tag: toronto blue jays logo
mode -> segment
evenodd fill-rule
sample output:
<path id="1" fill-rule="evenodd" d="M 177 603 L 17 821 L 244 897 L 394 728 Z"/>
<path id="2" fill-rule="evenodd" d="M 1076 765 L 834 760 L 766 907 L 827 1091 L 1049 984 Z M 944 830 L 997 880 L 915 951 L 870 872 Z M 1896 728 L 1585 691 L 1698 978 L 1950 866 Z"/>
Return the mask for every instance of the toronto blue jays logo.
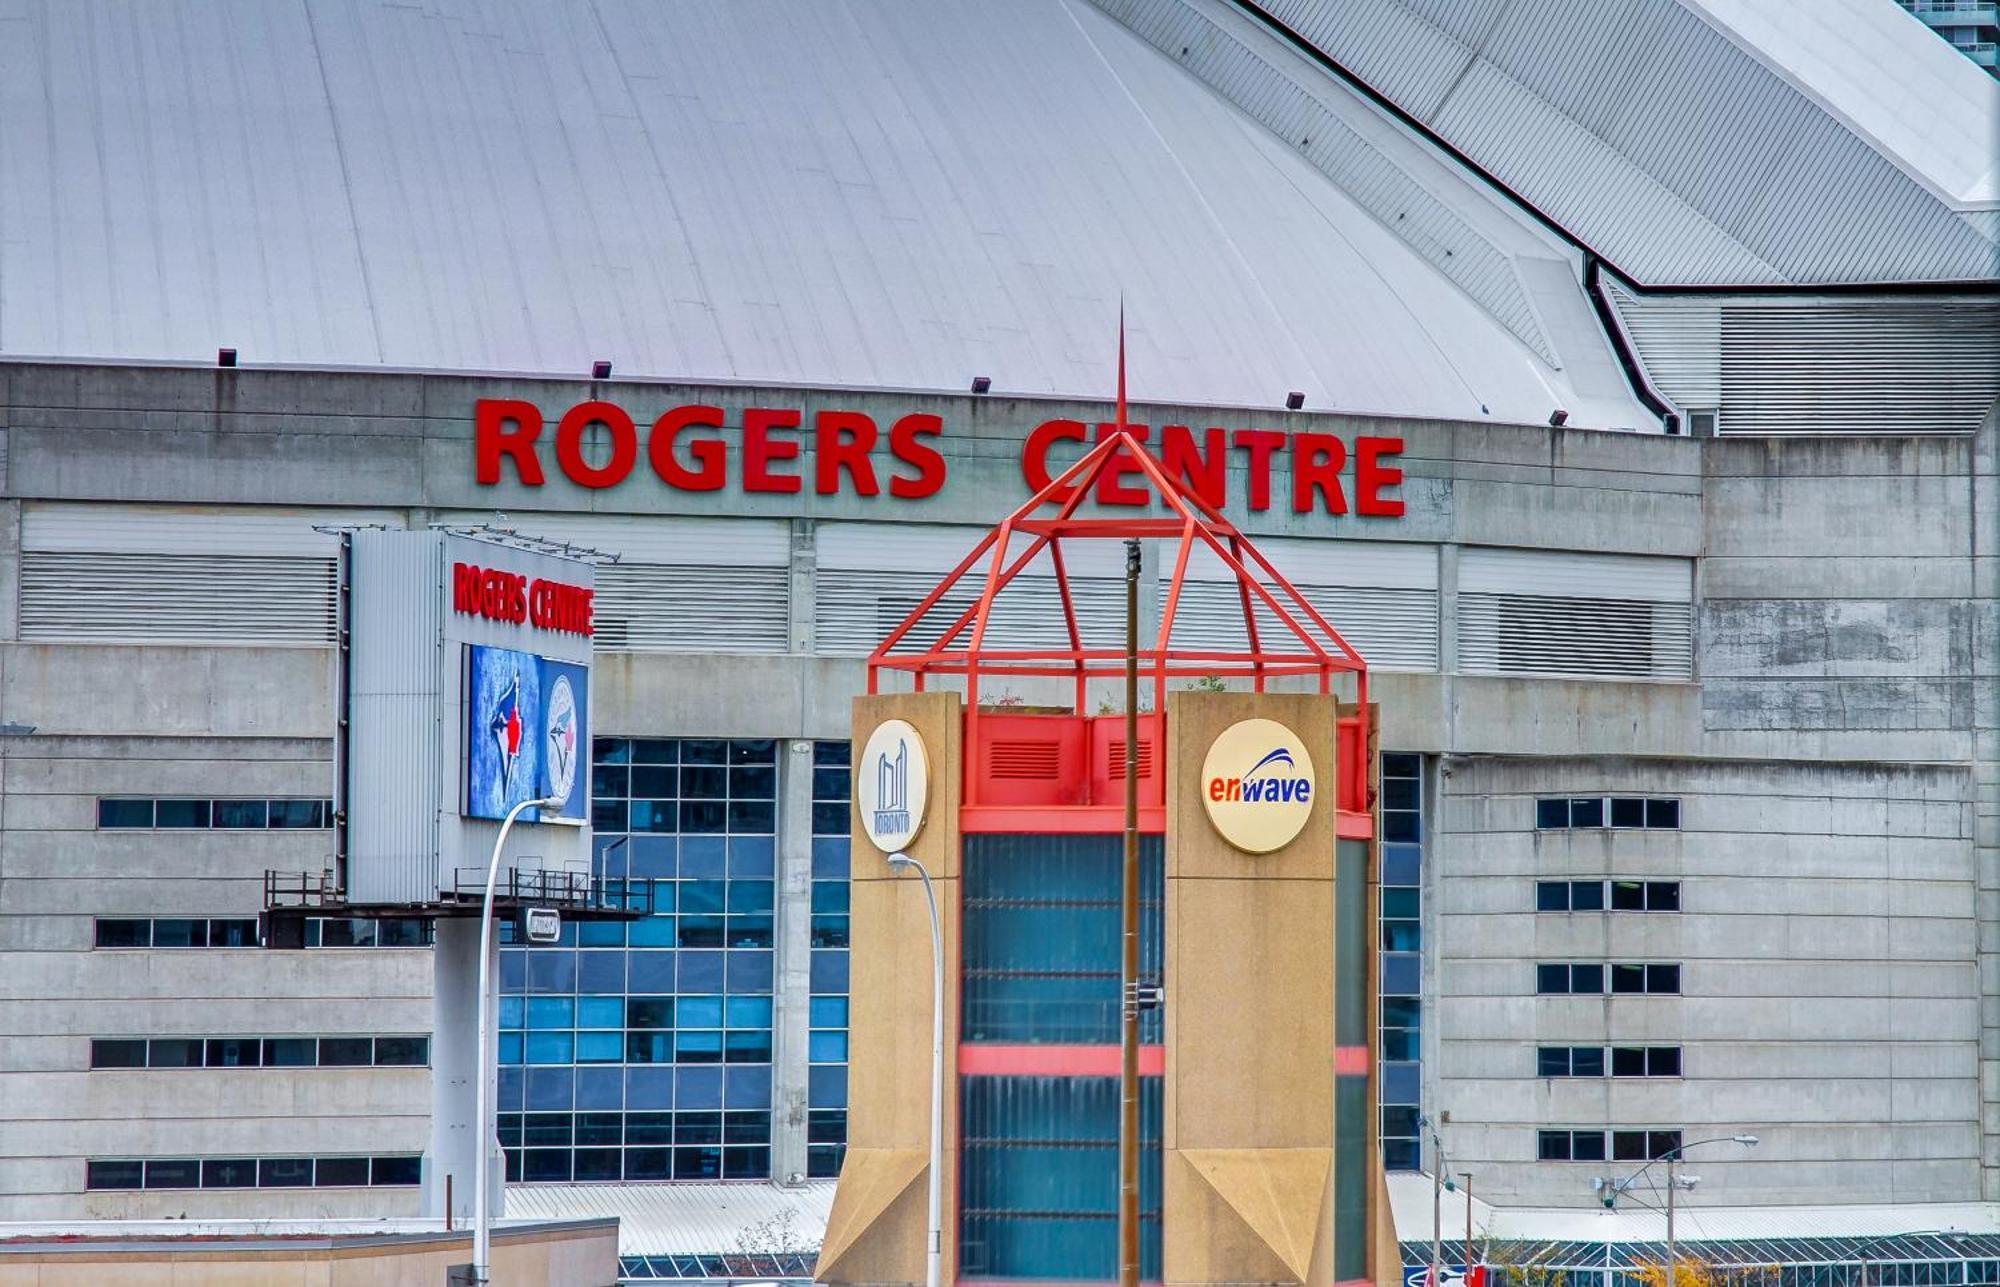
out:
<path id="1" fill-rule="evenodd" d="M 549 790 L 547 794 L 552 798 L 567 800 L 575 782 L 578 746 L 578 713 L 572 688 L 568 676 L 558 676 L 551 688 L 548 701 L 545 733 Z"/>
<path id="2" fill-rule="evenodd" d="M 499 754 L 503 781 L 511 780 L 520 755 L 523 735 L 523 728 L 519 710 L 520 684 L 518 673 L 513 678 L 496 703 L 487 725 L 489 734 L 493 739 Z"/>

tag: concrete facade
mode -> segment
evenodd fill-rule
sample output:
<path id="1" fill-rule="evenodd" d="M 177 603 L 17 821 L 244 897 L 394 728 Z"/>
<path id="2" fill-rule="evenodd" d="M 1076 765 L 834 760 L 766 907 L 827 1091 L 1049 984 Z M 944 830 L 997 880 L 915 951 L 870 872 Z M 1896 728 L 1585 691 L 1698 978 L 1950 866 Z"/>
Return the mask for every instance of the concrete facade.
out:
<path id="1" fill-rule="evenodd" d="M 1378 672 L 1382 747 L 1427 756 L 1425 1104 L 1484 1198 L 1589 1204 L 1589 1177 L 1631 1165 L 1535 1162 L 1537 1129 L 1636 1127 L 1762 1135 L 1755 1153 L 1704 1152 L 1693 1202 L 2000 1199 L 2000 700 L 2000 552 L 1994 535 L 1995 421 L 1973 438 L 1704 441 L 1522 426 L 1140 405 L 1135 421 L 1402 437 L 1405 515 L 1392 519 L 1293 512 L 1280 482 L 1270 511 L 1245 513 L 1242 460 L 1231 476 L 1232 514 L 1252 536 L 1416 543 L 1437 551 L 1440 672 Z M 770 653 L 599 651 L 595 675 L 595 731 L 606 736 L 845 738 L 861 660 L 814 653 L 817 524 L 848 520 L 912 525 L 885 535 L 918 550 L 944 526 L 988 523 L 1025 496 L 1017 458 L 1026 431 L 1049 418 L 1102 419 L 1102 405 L 883 391 L 553 381 L 411 374 L 18 363 L 1 365 L 0 724 L 34 726 L 0 745 L 0 1219 L 189 1214 L 327 1216 L 415 1210 L 416 1189 L 84 1192 L 85 1158 L 414 1152 L 430 1112 L 424 1069 L 87 1070 L 91 1036 L 428 1033 L 432 970 L 424 950 L 93 950 L 93 916 L 255 916 L 263 872 L 327 866 L 332 832 L 98 832 L 92 802 L 103 795 L 330 795 L 334 660 L 325 644 L 24 639 L 22 535 L 36 513 L 86 502 L 132 514 L 219 512 L 410 524 L 499 514 L 529 532 L 537 514 L 605 522 L 695 516 L 784 522 L 791 541 L 788 646 Z M 645 471 L 605 489 L 474 482 L 471 409 L 483 396 L 533 399 L 549 419 L 593 396 L 612 399 L 645 424 L 667 407 L 708 401 L 724 409 L 734 480 L 743 408 L 771 406 L 941 417 L 949 483 L 928 499 L 671 491 Z M 1489 548 L 1684 560 L 1693 578 L 1692 681 L 1464 674 L 1472 598 L 1459 592 L 1460 565 Z M 774 1173 L 802 1154 L 806 919 L 796 908 L 812 834 L 795 768 L 779 770 L 781 885 Z M 1680 913 L 1534 913 L 1535 879 L 1674 875 L 1683 881 Z M 1630 793 L 1681 799 L 1678 831 L 1537 833 L 1536 797 Z M 1681 962 L 1679 997 L 1536 997 L 1536 960 Z M 1554 1080 L 1535 1076 L 1535 1045 L 1680 1044 L 1681 1078 Z M 809 434 L 797 470 L 813 478 Z"/>

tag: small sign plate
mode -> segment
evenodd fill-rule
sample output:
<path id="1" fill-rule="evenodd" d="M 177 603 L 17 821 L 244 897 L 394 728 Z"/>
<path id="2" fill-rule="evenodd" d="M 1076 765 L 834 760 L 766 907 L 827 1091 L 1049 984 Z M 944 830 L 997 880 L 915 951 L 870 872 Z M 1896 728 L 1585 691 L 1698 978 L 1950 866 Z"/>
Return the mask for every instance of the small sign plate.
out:
<path id="1" fill-rule="evenodd" d="M 553 944 L 559 940 L 561 931 L 561 919 L 559 910 L 554 908 L 528 908 L 525 914 L 526 937 L 528 942 L 534 944 Z"/>

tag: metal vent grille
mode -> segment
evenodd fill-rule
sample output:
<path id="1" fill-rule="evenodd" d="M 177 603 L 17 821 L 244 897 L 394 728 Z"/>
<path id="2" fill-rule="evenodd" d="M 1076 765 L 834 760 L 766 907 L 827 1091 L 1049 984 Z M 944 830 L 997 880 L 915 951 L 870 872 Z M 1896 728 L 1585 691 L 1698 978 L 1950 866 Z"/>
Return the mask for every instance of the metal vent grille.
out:
<path id="1" fill-rule="evenodd" d="M 1462 593 L 1459 598 L 1459 660 L 1462 673 L 1544 676 L 1684 680 L 1691 677 L 1691 606 L 1615 599 L 1509 594 Z"/>
<path id="2" fill-rule="evenodd" d="M 635 563 L 600 565 L 596 572 L 595 646 L 602 650 L 758 654 L 784 653 L 789 649 L 790 576 L 785 567 L 720 567 Z"/>
<path id="3" fill-rule="evenodd" d="M 26 641 L 209 642 L 332 643 L 336 634 L 336 576 L 333 558 L 202 553 L 170 554 L 29 550 L 21 555 L 21 638 Z"/>
<path id="4" fill-rule="evenodd" d="M 1126 741 L 1120 737 L 1109 742 L 1109 775 L 1113 780 L 1122 779 L 1126 771 Z M 1137 777 L 1150 778 L 1153 772 L 1153 743 L 1143 738 L 1139 743 L 1137 762 Z"/>
<path id="5" fill-rule="evenodd" d="M 2000 300 L 1939 298 L 1913 302 L 1884 299 L 1718 299 L 1638 295 L 1613 286 L 1616 308 L 1657 387 L 1683 408 L 1720 408 L 1719 430 L 1723 435 L 1969 433 L 1975 431 L 2000 392 Z"/>
<path id="6" fill-rule="evenodd" d="M 823 655 L 866 655 L 895 629 L 935 587 L 937 577 L 925 572 L 848 571 L 821 567 L 816 580 L 815 649 Z M 1023 575 L 1008 584 L 995 600 L 983 646 L 998 649 L 1070 646 L 1052 577 Z M 1071 577 L 1069 585 L 1084 646 L 1117 647 L 1123 644 L 1123 584 L 1114 578 Z M 975 603 L 977 590 L 962 590 L 942 597 L 894 650 L 898 655 L 927 649 Z M 970 633 L 962 633 L 953 646 L 964 647 Z"/>
<path id="7" fill-rule="evenodd" d="M 1295 588 L 1374 669 L 1436 671 L 1439 664 L 1439 615 L 1437 590 L 1429 588 L 1347 587 L 1295 583 Z M 1191 581 L 1185 584 L 1176 610 L 1173 642 L 1176 647 L 1215 649 L 1244 647 L 1246 641 L 1239 590 L 1234 586 Z M 1296 639 L 1262 603 L 1252 605 L 1260 639 L 1268 644 Z M 1301 617 L 1301 624 L 1312 630 L 1310 621 Z"/>
<path id="8" fill-rule="evenodd" d="M 1055 779 L 1059 775 L 1060 749 L 1058 743 L 1051 741 L 1000 740 L 993 743 L 990 754 L 990 775 L 995 779 L 1040 781 Z"/>

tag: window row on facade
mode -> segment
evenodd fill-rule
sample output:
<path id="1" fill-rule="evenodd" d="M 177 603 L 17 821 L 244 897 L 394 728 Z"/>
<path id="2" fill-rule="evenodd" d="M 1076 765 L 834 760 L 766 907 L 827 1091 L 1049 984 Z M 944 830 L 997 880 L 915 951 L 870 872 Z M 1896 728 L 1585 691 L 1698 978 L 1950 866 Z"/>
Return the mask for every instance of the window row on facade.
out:
<path id="1" fill-rule="evenodd" d="M 99 949 L 237 948 L 258 948 L 260 944 L 257 918 L 143 918 L 97 917 L 94 921 L 93 943 Z M 310 918 L 304 923 L 304 948 L 385 947 L 427 947 L 433 940 L 433 924 L 424 918 L 375 919 L 339 918 Z"/>
<path id="2" fill-rule="evenodd" d="M 1536 800 L 1536 828 L 1543 830 L 1572 829 L 1653 829 L 1676 830 L 1681 826 L 1679 798 L 1611 796 L 1545 797 Z"/>
<path id="3" fill-rule="evenodd" d="M 1677 1077 L 1682 1075 L 1681 1047 L 1675 1046 L 1540 1046 L 1537 1051 L 1537 1076 L 1543 1078 L 1572 1077 Z"/>
<path id="4" fill-rule="evenodd" d="M 94 1038 L 90 1044 L 91 1069 L 305 1067 L 420 1067 L 428 1065 L 428 1036 L 304 1036 L 258 1037 L 213 1037 Z"/>
<path id="5" fill-rule="evenodd" d="M 1584 1129 L 1543 1129 L 1537 1133 L 1537 1156 L 1539 1161 L 1649 1161 L 1681 1147 L 1682 1133 L 1676 1129 L 1619 1129 L 1588 1128 Z"/>
<path id="6" fill-rule="evenodd" d="M 767 1111 L 651 1111 L 647 1112 L 501 1113 L 498 1122 L 499 1140 L 506 1153 L 509 1179 L 530 1182 L 589 1182 L 768 1178 L 772 1115 Z"/>
<path id="7" fill-rule="evenodd" d="M 1593 880 L 1536 881 L 1536 911 L 1541 912 L 1586 912 L 1611 911 L 1678 912 L 1681 908 L 1681 890 L 1679 881 Z"/>
<path id="8" fill-rule="evenodd" d="M 1680 965 L 1676 963 L 1632 963 L 1572 962 L 1568 963 L 1537 963 L 1536 968 L 1536 992 L 1543 995 L 1584 994 L 1680 994 Z"/>
<path id="9" fill-rule="evenodd" d="M 299 1157 L 157 1158 L 91 1159 L 86 1162 L 86 1188 L 92 1190 L 414 1186 L 421 1182 L 421 1163 L 419 1155 L 384 1155 L 378 1156 Z"/>
<path id="10" fill-rule="evenodd" d="M 106 830 L 236 830 L 325 829 L 331 826 L 332 801 L 322 798 L 148 798 L 104 797 L 97 800 L 97 826 Z"/>

